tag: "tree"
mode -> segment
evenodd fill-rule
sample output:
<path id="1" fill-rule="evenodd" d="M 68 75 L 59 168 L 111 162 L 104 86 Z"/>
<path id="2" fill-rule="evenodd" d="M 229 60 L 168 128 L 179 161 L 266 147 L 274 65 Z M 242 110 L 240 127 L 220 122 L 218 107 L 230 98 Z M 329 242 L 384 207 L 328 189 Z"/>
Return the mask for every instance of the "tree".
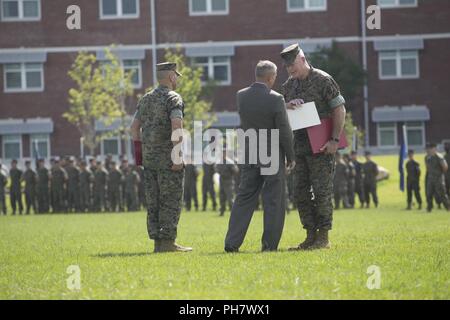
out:
<path id="1" fill-rule="evenodd" d="M 194 68 L 188 64 L 184 56 L 179 49 L 173 51 L 167 50 L 165 54 L 165 61 L 175 62 L 177 65 L 177 69 L 182 75 L 177 86 L 176 92 L 180 94 L 183 100 L 185 106 L 184 113 L 184 118 L 183 125 L 184 129 L 192 133 L 194 121 L 203 121 L 204 127 L 209 127 L 215 119 L 211 112 L 212 103 L 204 98 L 205 97 L 205 93 L 211 90 L 212 85 L 210 82 L 205 86 L 202 85 L 202 76 L 203 70 L 200 68 Z M 147 91 L 151 90 L 153 88 L 148 88 Z"/>
<path id="2" fill-rule="evenodd" d="M 352 110 L 350 102 L 355 98 L 360 91 L 366 80 L 366 74 L 362 67 L 357 63 L 343 50 L 339 48 L 334 41 L 330 48 L 322 48 L 318 51 L 311 54 L 309 58 L 313 66 L 323 70 L 333 76 L 333 77 L 339 85 L 343 96 L 344 96 L 347 102 L 346 106 L 348 110 L 346 118 L 346 124 L 345 129 L 347 138 L 350 144 L 355 130 L 355 126 L 353 122 L 351 111 Z M 363 131 L 359 130 L 357 130 L 357 141 L 362 142 Z"/>
<path id="3" fill-rule="evenodd" d="M 125 73 L 117 57 L 116 57 L 109 48 L 104 51 L 108 61 L 99 65 L 94 55 L 86 52 L 79 52 L 76 59 L 68 73 L 69 77 L 75 82 L 76 88 L 69 89 L 69 99 L 70 107 L 68 111 L 63 114 L 64 118 L 77 127 L 83 139 L 83 144 L 88 148 L 91 155 L 94 155 L 96 148 L 101 140 L 109 136 L 117 134 L 117 132 L 110 132 L 98 134 L 95 129 L 95 124 L 96 120 L 101 120 L 106 125 L 111 125 L 116 119 L 122 119 L 122 127 L 118 130 L 123 130 L 123 120 L 126 116 L 124 99 L 133 93 L 131 81 L 132 73 Z"/>

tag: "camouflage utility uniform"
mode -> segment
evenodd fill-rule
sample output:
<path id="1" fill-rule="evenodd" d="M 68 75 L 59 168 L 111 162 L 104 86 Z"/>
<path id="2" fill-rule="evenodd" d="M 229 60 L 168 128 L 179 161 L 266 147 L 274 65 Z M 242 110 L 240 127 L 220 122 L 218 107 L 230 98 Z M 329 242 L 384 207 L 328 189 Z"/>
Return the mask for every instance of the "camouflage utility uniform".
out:
<path id="1" fill-rule="evenodd" d="M 435 198 L 437 203 L 442 203 L 447 210 L 449 209 L 449 200 L 446 194 L 445 189 L 445 180 L 444 173 L 442 168 L 442 164 L 446 162 L 444 158 L 438 154 L 433 155 L 425 157 L 425 161 L 427 170 L 426 188 L 427 206 L 427 210 L 431 211 L 433 207 L 433 198 Z"/>
<path id="2" fill-rule="evenodd" d="M 315 231 L 318 229 L 325 230 L 331 230 L 333 209 L 332 203 L 333 187 L 333 181 L 335 165 L 335 155 L 322 153 L 313 155 L 306 129 L 294 131 L 294 147 L 296 158 L 296 165 L 294 171 L 294 179 L 295 201 L 299 212 L 302 225 L 306 230 Z M 296 99 L 301 99 L 306 103 L 314 101 L 320 118 L 328 118 L 336 107 L 343 105 L 345 101 L 340 92 L 339 86 L 332 77 L 323 71 L 312 67 L 306 79 L 302 80 L 295 78 L 289 78 L 282 86 L 282 90 L 286 102 Z"/>
<path id="3" fill-rule="evenodd" d="M 179 118 L 183 119 L 184 104 L 180 95 L 165 86 L 161 85 L 140 98 L 135 116 L 142 124 L 143 161 L 147 204 L 147 228 L 150 239 L 159 240 L 175 240 L 177 236 L 177 228 L 181 212 L 183 193 L 184 170 L 176 171 L 171 170 L 172 164 L 171 154 L 173 147 L 171 139 L 172 132 L 171 119 Z"/>

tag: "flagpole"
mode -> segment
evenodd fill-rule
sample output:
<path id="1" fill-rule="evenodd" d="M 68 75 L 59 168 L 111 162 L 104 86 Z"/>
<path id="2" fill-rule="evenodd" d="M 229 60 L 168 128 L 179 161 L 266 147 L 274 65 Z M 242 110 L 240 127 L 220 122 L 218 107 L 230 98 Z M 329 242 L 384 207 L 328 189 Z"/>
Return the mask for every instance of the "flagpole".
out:
<path id="1" fill-rule="evenodd" d="M 407 154 L 408 148 L 408 144 L 407 133 L 407 129 L 405 124 L 404 123 L 402 127 L 403 131 L 403 135 L 405 146 L 405 151 Z"/>

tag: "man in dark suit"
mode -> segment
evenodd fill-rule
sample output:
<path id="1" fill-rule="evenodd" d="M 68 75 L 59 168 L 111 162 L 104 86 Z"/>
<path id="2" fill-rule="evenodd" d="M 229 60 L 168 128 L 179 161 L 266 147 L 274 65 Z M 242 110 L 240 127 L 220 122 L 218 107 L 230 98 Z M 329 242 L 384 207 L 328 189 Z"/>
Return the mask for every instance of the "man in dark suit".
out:
<path id="1" fill-rule="evenodd" d="M 231 213 L 228 230 L 225 241 L 225 252 L 237 252 L 243 241 L 258 201 L 259 195 L 261 191 L 264 210 L 264 231 L 262 237 L 262 251 L 273 251 L 277 250 L 284 224 L 285 214 L 285 160 L 287 160 L 286 170 L 290 171 L 295 167 L 292 130 L 289 124 L 285 107 L 284 97 L 271 89 L 277 77 L 277 68 L 275 64 L 269 61 L 260 61 L 256 67 L 256 82 L 249 87 L 237 92 L 237 104 L 242 128 L 245 132 L 245 136 L 251 136 L 252 130 L 257 141 L 245 143 L 245 163 L 242 167 L 241 181 Z M 262 156 L 265 145 L 271 159 L 269 164 Z M 267 137 L 260 134 L 267 130 Z M 238 133 L 238 139 L 243 132 L 241 129 Z M 253 156 L 254 161 L 250 161 L 249 156 Z M 275 133 L 278 129 L 278 137 Z M 274 166 L 276 170 L 271 170 Z"/>

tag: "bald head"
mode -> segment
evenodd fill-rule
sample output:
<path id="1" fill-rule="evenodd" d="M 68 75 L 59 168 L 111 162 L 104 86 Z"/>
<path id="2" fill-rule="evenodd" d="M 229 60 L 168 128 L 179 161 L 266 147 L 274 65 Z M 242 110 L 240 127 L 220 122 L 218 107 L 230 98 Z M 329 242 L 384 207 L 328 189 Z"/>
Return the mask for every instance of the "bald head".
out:
<path id="1" fill-rule="evenodd" d="M 277 75 L 277 66 L 272 62 L 268 60 L 261 60 L 263 61 L 259 61 L 255 69 L 255 73 L 256 81 L 261 82 L 267 84 L 269 88 L 272 88 L 275 82 Z"/>

